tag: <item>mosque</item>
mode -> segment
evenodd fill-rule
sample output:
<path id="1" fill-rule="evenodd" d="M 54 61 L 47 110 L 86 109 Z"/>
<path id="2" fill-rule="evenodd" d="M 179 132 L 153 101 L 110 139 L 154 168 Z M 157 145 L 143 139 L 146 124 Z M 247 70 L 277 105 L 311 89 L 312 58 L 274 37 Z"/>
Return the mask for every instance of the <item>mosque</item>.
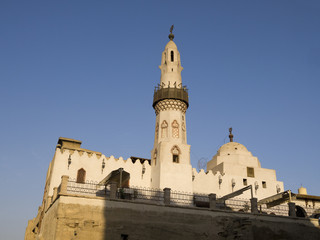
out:
<path id="1" fill-rule="evenodd" d="M 46 180 L 42 204 L 39 208 L 37 217 L 29 221 L 25 239 L 87 239 L 79 237 L 81 232 L 96 234 L 94 229 L 100 229 L 100 235 L 92 239 L 129 239 L 129 233 L 119 234 L 120 238 L 106 238 L 106 228 L 102 226 L 101 214 L 102 210 L 97 211 L 82 206 L 89 206 L 102 207 L 100 200 L 107 195 L 108 190 L 112 196 L 112 184 L 116 185 L 116 195 L 121 191 L 129 194 L 131 189 L 149 189 L 153 191 L 164 191 L 164 200 L 168 191 L 176 194 L 181 193 L 191 196 L 214 196 L 214 200 L 238 197 L 249 200 L 256 199 L 256 203 L 283 203 L 293 199 L 299 206 L 312 207 L 316 210 L 320 208 L 320 197 L 307 195 L 306 189 L 301 188 L 298 194 L 294 194 L 289 191 L 285 191 L 283 182 L 277 180 L 276 170 L 263 168 L 259 160 L 243 145 L 233 141 L 232 128 L 229 129 L 229 142 L 221 146 L 217 152 L 207 164 L 206 170 L 202 169 L 198 172 L 190 163 L 190 146 L 187 142 L 187 123 L 186 112 L 189 106 L 188 89 L 182 82 L 181 73 L 183 69 L 179 52 L 171 30 L 169 40 L 162 53 L 160 66 L 161 78 L 154 91 L 153 106 L 156 115 L 155 122 L 154 143 L 150 159 L 134 157 L 126 159 L 107 156 L 100 152 L 81 148 L 82 141 L 60 137 L 58 141 L 53 159 L 49 165 Z M 58 238 L 57 229 L 65 229 L 61 226 L 67 226 L 68 230 L 63 230 L 65 236 L 71 233 L 72 238 Z M 65 208 L 64 218 L 57 217 L 59 212 L 58 206 L 63 204 L 74 207 Z M 71 215 L 71 211 L 81 205 L 83 209 Z M 83 186 L 81 191 L 74 191 L 76 186 Z M 69 219 L 60 226 L 59 219 Z M 100 215 L 99 220 L 95 220 L 94 214 Z M 119 204 L 115 201 L 109 203 L 116 209 L 112 204 Z M 129 200 L 123 199 L 124 203 L 129 204 Z M 82 212 L 80 220 L 76 216 Z M 90 217 L 86 216 L 85 212 L 90 212 Z M 202 204 L 196 204 L 192 207 L 198 207 Z M 91 230 L 86 229 L 87 224 Z M 103 238 L 101 231 L 105 234 Z M 66 215 L 69 211 L 70 215 Z"/>

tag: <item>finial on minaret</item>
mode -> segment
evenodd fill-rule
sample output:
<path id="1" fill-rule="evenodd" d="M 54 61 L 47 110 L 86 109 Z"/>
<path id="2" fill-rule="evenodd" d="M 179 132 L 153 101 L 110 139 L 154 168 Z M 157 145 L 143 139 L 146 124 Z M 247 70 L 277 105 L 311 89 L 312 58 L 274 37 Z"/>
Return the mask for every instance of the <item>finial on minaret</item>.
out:
<path id="1" fill-rule="evenodd" d="M 172 32 L 174 28 L 174 25 L 172 25 L 170 29 L 169 39 L 172 40 L 174 39 L 174 34 Z"/>
<path id="2" fill-rule="evenodd" d="M 233 142 L 233 136 L 232 132 L 232 128 L 233 127 L 229 128 L 229 134 L 230 132 L 229 136 L 230 142 Z"/>

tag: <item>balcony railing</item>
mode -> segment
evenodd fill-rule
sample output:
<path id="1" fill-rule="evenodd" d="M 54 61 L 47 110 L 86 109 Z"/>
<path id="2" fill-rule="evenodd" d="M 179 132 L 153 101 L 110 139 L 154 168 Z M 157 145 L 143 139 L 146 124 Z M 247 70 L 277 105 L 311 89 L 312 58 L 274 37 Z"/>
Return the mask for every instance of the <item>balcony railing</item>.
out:
<path id="1" fill-rule="evenodd" d="M 67 186 L 67 193 L 83 195 L 97 196 L 100 197 L 108 197 L 110 194 L 110 187 L 108 184 L 107 186 L 99 184 L 96 182 L 94 182 L 88 181 L 84 183 L 78 183 L 74 180 L 73 179 L 69 179 Z"/>
<path id="2" fill-rule="evenodd" d="M 180 100 L 186 103 L 187 107 L 189 106 L 188 94 L 188 90 L 185 86 L 181 88 L 172 87 L 174 88 L 166 87 L 167 88 L 156 87 L 154 92 L 153 103 L 153 107 L 160 101 L 166 99 L 173 99 Z"/>
<path id="3" fill-rule="evenodd" d="M 109 185 L 103 185 L 96 182 L 77 183 L 74 179 L 66 179 L 66 185 L 62 182 L 57 191 L 59 195 L 64 194 L 84 195 L 94 197 L 101 197 L 113 199 L 121 199 L 139 202 L 146 202 L 164 205 L 182 206 L 191 207 L 197 207 L 245 212 L 251 212 L 272 215 L 289 216 L 289 208 L 287 204 L 278 205 L 268 209 L 265 204 L 261 205 L 257 208 L 257 206 L 252 204 L 249 199 L 232 198 L 225 200 L 222 198 L 216 198 L 216 194 L 206 195 L 208 194 L 191 193 L 175 191 L 172 191 L 168 188 L 163 189 L 165 190 L 139 187 L 118 188 L 114 182 Z M 308 216 L 314 215 L 315 209 L 308 208 L 304 208 Z M 61 187 L 64 185 L 65 190 Z"/>

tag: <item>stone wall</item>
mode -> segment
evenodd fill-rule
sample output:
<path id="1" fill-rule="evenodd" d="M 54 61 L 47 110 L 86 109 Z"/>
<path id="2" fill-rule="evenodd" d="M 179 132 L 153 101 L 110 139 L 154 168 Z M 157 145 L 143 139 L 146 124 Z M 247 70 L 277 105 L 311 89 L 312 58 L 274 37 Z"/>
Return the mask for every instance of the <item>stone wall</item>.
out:
<path id="1" fill-rule="evenodd" d="M 40 222 L 41 225 L 39 235 L 36 239 L 38 240 L 57 239 L 56 236 L 58 232 L 57 229 L 57 225 L 64 221 L 64 220 L 60 218 L 59 212 L 61 208 L 60 203 L 61 198 L 58 198 L 45 213 L 43 218 Z M 68 218 L 72 218 L 71 214 Z"/>
<path id="2" fill-rule="evenodd" d="M 38 239 L 44 239 L 49 240 L 54 239 L 58 240 L 67 239 L 96 239 L 94 240 L 123 239 L 138 240 L 151 239 L 156 240 L 164 239 L 168 240 L 173 239 L 196 240 L 207 239 L 300 239 L 320 239 L 320 228 L 317 220 L 302 219 L 267 215 L 263 215 L 196 208 L 177 207 L 125 201 L 126 200 L 108 200 L 95 198 L 68 196 L 61 196 L 48 210 L 44 216 Z"/>

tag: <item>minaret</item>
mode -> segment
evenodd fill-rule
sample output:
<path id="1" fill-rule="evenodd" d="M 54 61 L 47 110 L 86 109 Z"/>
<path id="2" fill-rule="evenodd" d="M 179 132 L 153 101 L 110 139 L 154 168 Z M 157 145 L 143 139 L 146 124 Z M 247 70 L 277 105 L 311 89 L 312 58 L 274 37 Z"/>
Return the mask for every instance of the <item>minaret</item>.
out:
<path id="1" fill-rule="evenodd" d="M 192 167 L 190 163 L 190 145 L 187 144 L 186 125 L 186 121 L 185 114 L 188 107 L 188 92 L 186 86 L 182 86 L 181 73 L 183 67 L 181 66 L 180 55 L 176 45 L 173 41 L 174 35 L 172 34 L 173 26 L 170 31 L 169 40 L 162 54 L 161 64 L 159 67 L 161 71 L 161 75 L 160 84 L 155 88 L 153 102 L 153 107 L 155 110 L 156 118 L 154 146 L 151 152 L 152 156 L 152 172 L 151 187 L 156 188 L 170 188 L 173 190 L 192 192 Z"/>

